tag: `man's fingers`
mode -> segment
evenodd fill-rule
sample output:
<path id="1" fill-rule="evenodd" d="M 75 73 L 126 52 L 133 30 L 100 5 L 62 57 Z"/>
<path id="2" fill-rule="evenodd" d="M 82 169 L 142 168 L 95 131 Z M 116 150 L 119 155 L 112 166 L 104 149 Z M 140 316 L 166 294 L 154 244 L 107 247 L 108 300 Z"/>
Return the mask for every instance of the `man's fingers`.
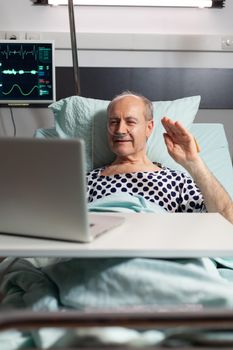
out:
<path id="1" fill-rule="evenodd" d="M 184 136 L 186 136 L 188 132 L 178 121 L 175 121 L 175 122 L 166 117 L 165 117 L 161 119 L 162 124 L 167 132 L 173 135 Z"/>
<path id="2" fill-rule="evenodd" d="M 176 120 L 175 125 L 177 129 L 178 131 L 179 129 L 179 134 L 183 136 L 190 135 L 189 131 L 178 121 L 177 122 Z"/>
<path id="3" fill-rule="evenodd" d="M 172 139 L 177 140 L 178 140 L 178 138 L 182 137 L 182 139 L 187 141 L 187 140 L 191 141 L 193 139 L 195 143 L 196 149 L 198 153 L 200 152 L 200 148 L 196 140 L 184 126 L 178 121 L 175 122 L 170 119 L 164 116 L 161 120 L 162 124 L 164 127 L 167 133 L 164 134 L 165 140 L 167 146 L 170 145 L 170 148 L 173 144 Z"/>
<path id="4" fill-rule="evenodd" d="M 166 145 L 169 150 L 173 149 L 173 144 L 172 140 L 168 134 L 166 133 L 164 133 L 163 136 L 164 136 L 164 140 Z"/>

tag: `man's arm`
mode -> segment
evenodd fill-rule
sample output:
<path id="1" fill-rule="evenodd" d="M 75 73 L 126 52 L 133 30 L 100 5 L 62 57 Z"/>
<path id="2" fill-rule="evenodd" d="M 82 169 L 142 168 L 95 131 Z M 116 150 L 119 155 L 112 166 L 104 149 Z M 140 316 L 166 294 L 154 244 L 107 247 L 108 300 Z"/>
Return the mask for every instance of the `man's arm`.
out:
<path id="1" fill-rule="evenodd" d="M 197 146 L 194 138 L 191 133 L 187 130 L 178 122 L 174 122 L 164 116 L 162 123 L 166 131 L 164 135 L 165 142 L 169 153 L 173 159 L 185 168 L 190 174 L 199 188 L 203 196 L 206 207 L 209 212 L 218 212 L 233 224 L 233 203 L 230 197 L 223 187 L 209 170 L 199 155 Z"/>

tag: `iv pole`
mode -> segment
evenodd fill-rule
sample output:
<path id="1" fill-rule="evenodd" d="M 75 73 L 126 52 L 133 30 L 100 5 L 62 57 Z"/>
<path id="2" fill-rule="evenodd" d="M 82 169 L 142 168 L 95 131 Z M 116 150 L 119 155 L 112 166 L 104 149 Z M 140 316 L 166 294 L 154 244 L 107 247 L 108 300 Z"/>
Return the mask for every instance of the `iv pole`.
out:
<path id="1" fill-rule="evenodd" d="M 75 93 L 76 95 L 80 95 L 81 94 L 80 83 L 80 77 L 78 59 L 77 49 L 76 32 L 75 26 L 74 9 L 73 0 L 68 0 L 69 23 L 70 27 L 71 45 L 72 55 L 73 67 L 74 79 L 75 89 Z"/>

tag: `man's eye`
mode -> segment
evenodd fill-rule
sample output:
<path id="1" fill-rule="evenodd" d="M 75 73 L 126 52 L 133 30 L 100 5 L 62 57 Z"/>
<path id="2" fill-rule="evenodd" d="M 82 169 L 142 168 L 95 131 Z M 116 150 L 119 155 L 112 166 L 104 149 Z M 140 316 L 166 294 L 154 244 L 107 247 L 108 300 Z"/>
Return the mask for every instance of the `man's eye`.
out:
<path id="1" fill-rule="evenodd" d="M 119 124 L 119 121 L 115 120 L 113 120 L 109 122 L 110 127 L 111 126 L 115 126 Z"/>

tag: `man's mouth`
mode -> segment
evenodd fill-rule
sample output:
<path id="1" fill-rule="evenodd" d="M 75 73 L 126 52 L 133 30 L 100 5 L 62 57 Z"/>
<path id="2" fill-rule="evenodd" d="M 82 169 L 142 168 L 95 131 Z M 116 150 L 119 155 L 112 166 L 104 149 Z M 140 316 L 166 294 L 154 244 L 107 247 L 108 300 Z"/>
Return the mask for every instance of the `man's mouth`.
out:
<path id="1" fill-rule="evenodd" d="M 132 140 L 116 139 L 115 139 L 112 141 L 119 143 L 123 143 L 132 142 Z"/>

